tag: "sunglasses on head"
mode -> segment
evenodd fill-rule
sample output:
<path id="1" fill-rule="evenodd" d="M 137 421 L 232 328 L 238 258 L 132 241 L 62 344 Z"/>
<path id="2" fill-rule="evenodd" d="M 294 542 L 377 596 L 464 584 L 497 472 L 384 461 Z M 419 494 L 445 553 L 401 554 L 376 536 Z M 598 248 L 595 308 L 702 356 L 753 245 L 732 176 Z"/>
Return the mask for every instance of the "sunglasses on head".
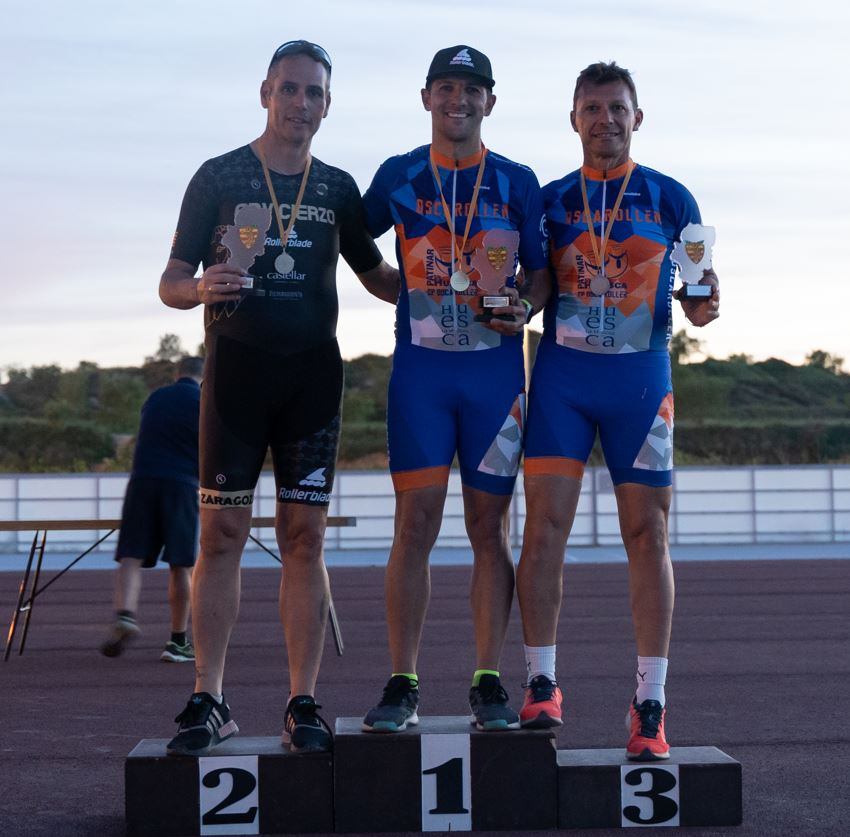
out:
<path id="1" fill-rule="evenodd" d="M 304 54 L 323 64 L 330 74 L 332 67 L 331 60 L 326 50 L 317 44 L 304 40 L 292 40 L 286 42 L 279 46 L 272 57 L 271 66 L 278 60 L 286 56 Z"/>

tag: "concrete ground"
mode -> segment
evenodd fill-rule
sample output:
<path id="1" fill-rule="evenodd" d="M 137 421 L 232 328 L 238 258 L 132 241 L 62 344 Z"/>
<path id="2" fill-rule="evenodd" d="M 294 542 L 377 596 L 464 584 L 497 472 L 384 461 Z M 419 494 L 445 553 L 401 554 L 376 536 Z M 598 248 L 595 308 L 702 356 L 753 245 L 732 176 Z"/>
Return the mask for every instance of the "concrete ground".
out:
<path id="1" fill-rule="evenodd" d="M 691 834 L 782 835 L 848 834 L 850 818 L 850 702 L 850 562 L 837 557 L 798 561 L 783 547 L 739 561 L 727 546 L 714 552 L 725 560 L 708 561 L 712 550 L 677 560 L 677 603 L 668 687 L 668 737 L 673 746 L 715 745 L 743 763 L 745 824 L 735 829 L 689 829 Z M 145 633 L 123 657 L 111 660 L 96 653 L 109 621 L 112 574 L 107 570 L 69 573 L 37 602 L 25 655 L 0 663 L 3 721 L 0 736 L 0 835 L 123 835 L 123 762 L 140 738 L 168 737 L 192 686 L 192 666 L 161 664 L 157 658 L 167 636 L 166 573 L 147 573 L 140 617 Z M 559 675 L 566 694 L 566 721 L 558 736 L 558 748 L 623 747 L 622 719 L 634 686 L 634 654 L 628 606 L 626 569 L 615 556 L 602 563 L 568 563 L 558 658 Z M 382 568 L 350 566 L 331 569 L 332 588 L 347 648 L 338 658 L 328 637 L 318 697 L 327 720 L 361 714 L 376 701 L 389 672 L 383 616 Z M 242 612 L 231 645 L 225 690 L 244 736 L 279 734 L 288 684 L 276 598 L 278 569 L 245 569 Z M 473 659 L 468 601 L 469 566 L 437 566 L 433 570 L 433 593 L 419 667 L 423 715 L 464 715 Z M 515 704 L 520 703 L 523 671 L 519 622 L 515 607 L 501 672 Z M 10 618 L 17 595 L 19 573 L 0 571 L 0 616 Z"/>

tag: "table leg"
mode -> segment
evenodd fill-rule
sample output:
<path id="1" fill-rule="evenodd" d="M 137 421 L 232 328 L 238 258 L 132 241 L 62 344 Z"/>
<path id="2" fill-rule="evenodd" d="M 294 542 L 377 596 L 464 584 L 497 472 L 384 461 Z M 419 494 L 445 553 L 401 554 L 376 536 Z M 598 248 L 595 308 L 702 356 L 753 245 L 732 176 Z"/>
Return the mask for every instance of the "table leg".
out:
<path id="1" fill-rule="evenodd" d="M 7 637 L 4 654 L 4 662 L 8 661 L 11 651 L 13 641 L 16 631 L 19 617 L 24 599 L 39 535 L 37 530 L 34 535 L 23 577 L 20 585 L 18 598 L 9 627 Z"/>
<path id="2" fill-rule="evenodd" d="M 31 618 L 32 616 L 42 567 L 46 541 L 47 530 L 44 530 L 41 543 L 32 585 L 33 592 L 30 596 L 27 609 L 27 614 L 24 623 L 23 631 L 19 645 L 19 656 L 21 656 L 24 652 L 27 637 Z"/>

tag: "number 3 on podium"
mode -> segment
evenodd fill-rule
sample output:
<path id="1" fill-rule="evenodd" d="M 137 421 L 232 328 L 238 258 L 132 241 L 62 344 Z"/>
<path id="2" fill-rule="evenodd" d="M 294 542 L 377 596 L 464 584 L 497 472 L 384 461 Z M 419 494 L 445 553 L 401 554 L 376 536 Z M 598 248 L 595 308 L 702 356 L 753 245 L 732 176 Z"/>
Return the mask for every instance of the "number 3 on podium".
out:
<path id="1" fill-rule="evenodd" d="M 678 826 L 680 819 L 679 790 L 679 765 L 672 765 L 661 767 L 654 764 L 650 766 L 621 766 L 621 803 L 622 827 Z"/>

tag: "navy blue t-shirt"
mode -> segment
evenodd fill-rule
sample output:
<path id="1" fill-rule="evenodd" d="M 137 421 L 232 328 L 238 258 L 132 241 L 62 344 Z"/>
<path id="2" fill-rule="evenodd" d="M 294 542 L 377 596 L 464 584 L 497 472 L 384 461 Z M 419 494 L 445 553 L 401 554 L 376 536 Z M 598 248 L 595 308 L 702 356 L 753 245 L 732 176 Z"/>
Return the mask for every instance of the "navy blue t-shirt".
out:
<path id="1" fill-rule="evenodd" d="M 143 404 L 139 431 L 137 436 L 131 478 L 154 478 L 176 480 L 198 487 L 198 440 L 200 397 L 200 387 L 194 379 L 182 376 L 175 383 L 155 390 Z"/>

